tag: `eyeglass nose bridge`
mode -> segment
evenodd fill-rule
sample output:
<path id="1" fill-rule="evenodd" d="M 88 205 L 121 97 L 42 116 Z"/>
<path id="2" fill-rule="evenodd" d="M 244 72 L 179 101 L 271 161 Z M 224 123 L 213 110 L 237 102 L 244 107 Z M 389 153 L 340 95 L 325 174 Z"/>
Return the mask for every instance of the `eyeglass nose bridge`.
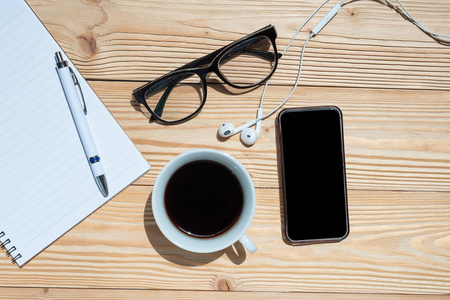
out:
<path id="1" fill-rule="evenodd" d="M 208 75 L 212 75 L 210 74 L 213 73 L 225 84 L 230 84 L 226 79 L 221 73 L 219 70 L 219 68 L 218 64 L 213 61 L 207 66 L 196 70 L 197 75 L 200 77 L 204 85 L 205 95 L 206 93 L 208 82 Z"/>

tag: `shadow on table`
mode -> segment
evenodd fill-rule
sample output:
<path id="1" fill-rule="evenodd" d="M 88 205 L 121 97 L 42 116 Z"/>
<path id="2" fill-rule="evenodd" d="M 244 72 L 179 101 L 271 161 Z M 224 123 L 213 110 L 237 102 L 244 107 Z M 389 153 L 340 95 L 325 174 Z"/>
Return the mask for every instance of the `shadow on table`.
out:
<path id="1" fill-rule="evenodd" d="M 246 251 L 242 244 L 238 242 L 232 246 L 220 251 L 212 253 L 194 253 L 180 248 L 170 242 L 162 233 L 159 229 L 154 218 L 151 203 L 151 193 L 147 200 L 144 213 L 144 225 L 147 236 L 154 250 L 165 259 L 173 263 L 184 266 L 199 266 L 207 264 L 216 260 L 224 254 L 235 264 L 238 265 L 242 264 L 246 258 Z"/>
<path id="2" fill-rule="evenodd" d="M 280 230 L 282 239 L 284 243 L 289 245 L 293 245 L 286 236 L 285 211 L 284 195 L 283 171 L 281 153 L 282 149 L 281 148 L 281 141 L 277 135 L 276 142 L 277 165 L 278 184 L 279 188 L 279 200 L 280 206 L 279 204 L 280 210 L 279 212 L 280 216 Z M 274 123 L 277 133 L 279 133 L 279 124 L 275 118 Z"/>
<path id="3" fill-rule="evenodd" d="M 250 92 L 259 88 L 259 85 L 251 88 L 246 89 L 242 89 L 234 88 L 223 83 L 220 80 L 213 78 L 209 79 L 208 80 L 208 88 L 210 88 L 216 91 L 225 95 L 241 95 L 246 94 Z M 145 117 L 149 119 L 149 122 L 153 122 L 155 121 L 150 121 L 151 116 L 150 112 L 148 112 L 146 108 L 135 100 L 134 99 L 130 99 L 129 101 L 131 106 L 135 109 L 135 111 L 142 113 Z"/>

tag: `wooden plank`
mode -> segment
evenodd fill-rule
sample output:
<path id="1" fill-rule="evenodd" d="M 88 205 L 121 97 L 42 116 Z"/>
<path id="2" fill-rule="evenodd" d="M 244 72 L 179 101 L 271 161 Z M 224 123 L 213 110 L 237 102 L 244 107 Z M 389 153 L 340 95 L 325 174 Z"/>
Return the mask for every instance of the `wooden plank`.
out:
<path id="1" fill-rule="evenodd" d="M 344 113 L 345 145 L 348 181 L 349 188 L 388 190 L 431 190 L 450 191 L 450 108 L 449 93 L 444 91 L 425 91 L 421 92 L 398 90 L 320 88 L 299 87 L 285 107 L 324 105 L 338 105 Z M 217 130 L 222 123 L 227 121 L 239 126 L 255 117 L 261 93 L 261 88 L 245 93 L 234 95 L 225 93 L 222 86 L 218 85 L 208 88 L 208 99 L 202 112 L 194 119 L 181 125 L 171 126 L 149 124 L 148 119 L 131 100 L 131 90 L 137 87 L 139 83 L 94 82 L 92 86 L 119 123 L 151 164 L 153 169 L 137 183 L 152 185 L 160 169 L 174 156 L 190 149 L 199 148 L 213 148 L 228 152 L 244 164 L 258 187 L 278 187 L 278 174 L 276 150 L 276 137 L 275 120 L 276 114 L 263 122 L 262 131 L 257 143 L 249 149 L 241 143 L 238 134 L 226 141 L 217 137 Z M 270 86 L 267 92 L 263 112 L 268 112 L 279 104 L 290 91 L 290 87 Z"/>
<path id="2" fill-rule="evenodd" d="M 417 192 L 349 191 L 349 207 L 351 232 L 348 238 L 339 243 L 294 247 L 283 243 L 281 232 L 281 221 L 278 189 L 257 189 L 257 207 L 254 220 L 247 234 L 259 248 L 255 254 L 249 254 L 238 244 L 225 250 L 210 254 L 195 254 L 179 249 L 164 238 L 155 223 L 151 208 L 151 186 L 131 186 L 52 245 L 21 269 L 12 267 L 5 257 L 0 258 L 0 281 L 4 285 L 22 287 L 61 287 L 133 289 L 201 290 L 206 291 L 226 289 L 238 291 L 287 292 L 422 294 L 450 294 L 450 251 L 448 239 L 450 235 L 450 193 L 428 192 Z"/>
<path id="3" fill-rule="evenodd" d="M 255 292 L 246 292 L 204 291 L 181 291 L 159 290 L 133 290 L 111 289 L 70 289 L 48 288 L 0 288 L 1 293 L 0 299 L 6 299 L 10 300 L 19 299 L 44 299 L 49 300 L 56 299 L 60 300 L 79 299 L 94 300 L 92 299 L 111 300 L 168 299 L 175 300 L 179 299 L 186 300 L 218 299 L 216 300 L 229 299 L 259 299 L 263 300 L 268 299 L 284 299 L 288 300 L 293 299 L 299 300 L 306 299 L 316 300 L 317 299 L 329 299 L 331 294 L 321 293 L 299 293 Z M 448 299 L 449 295 L 410 295 L 388 294 L 379 295 L 355 294 L 335 294 L 332 299 L 345 299 L 354 300 L 371 298 L 375 300 L 380 299 L 397 299 L 401 300 L 405 299 L 412 300 L 439 300 Z"/>
<path id="4" fill-rule="evenodd" d="M 233 1 L 213 1 L 206 4 L 202 1 L 167 1 L 158 3 L 145 1 L 46 1 L 28 0 L 31 6 L 75 63 L 85 77 L 92 79 L 137 80 L 151 80 L 256 30 L 270 23 L 276 26 L 278 33 L 278 48 L 283 51 L 296 30 L 322 1 L 246 1 L 235 5 Z M 450 48 L 437 43 L 391 9 L 377 1 L 357 1 L 346 4 L 332 21 L 307 47 L 302 78 L 302 84 L 318 86 L 431 89 L 449 89 L 448 81 L 450 70 Z M 411 14 L 431 30 L 444 34 L 450 34 L 450 25 L 446 18 L 450 13 L 450 6 L 444 1 L 431 1 L 407 0 L 405 4 Z M 329 3 L 311 22 L 299 36 L 293 47 L 280 62 L 278 71 L 273 80 L 278 84 L 289 85 L 295 78 L 299 63 L 300 47 L 313 27 L 335 3 Z M 71 11 L 69 19 L 62 11 Z"/>

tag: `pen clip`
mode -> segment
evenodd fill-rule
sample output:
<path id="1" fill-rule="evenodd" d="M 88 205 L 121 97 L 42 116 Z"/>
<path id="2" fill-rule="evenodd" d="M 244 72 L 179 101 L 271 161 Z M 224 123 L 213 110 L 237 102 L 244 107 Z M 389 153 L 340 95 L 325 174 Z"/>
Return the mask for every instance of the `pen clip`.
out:
<path id="1" fill-rule="evenodd" d="M 69 67 L 69 70 L 71 74 L 74 84 L 77 89 L 77 92 L 82 102 L 83 108 L 83 110 L 86 116 L 87 113 L 87 108 L 84 96 L 79 82 L 76 76 L 71 67 Z"/>

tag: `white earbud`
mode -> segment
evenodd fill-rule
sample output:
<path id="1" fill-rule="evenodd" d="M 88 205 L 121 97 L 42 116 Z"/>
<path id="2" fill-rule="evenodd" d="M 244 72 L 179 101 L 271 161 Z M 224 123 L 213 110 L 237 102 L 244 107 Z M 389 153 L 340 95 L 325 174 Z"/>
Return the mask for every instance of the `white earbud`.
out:
<path id="1" fill-rule="evenodd" d="M 261 130 L 262 120 L 260 119 L 262 115 L 262 107 L 258 108 L 257 118 L 253 120 L 248 122 L 241 126 L 236 129 L 233 124 L 228 122 L 222 124 L 218 131 L 219 136 L 223 138 L 227 138 L 242 131 L 241 136 L 241 140 L 245 145 L 250 146 L 254 144 L 258 138 Z M 250 128 L 252 126 L 256 123 L 256 129 Z"/>
<path id="2" fill-rule="evenodd" d="M 262 125 L 262 120 L 260 119 L 262 115 L 262 108 L 260 107 L 259 106 L 257 114 L 257 118 L 256 129 L 255 129 L 248 127 L 242 130 L 241 135 L 241 140 L 245 145 L 250 146 L 254 144 L 257 140 L 260 134 L 261 129 Z"/>
<path id="3" fill-rule="evenodd" d="M 259 133 L 255 130 L 252 128 L 245 128 L 241 133 L 241 137 L 240 135 L 241 140 L 245 145 L 250 146 L 254 144 L 258 138 L 259 137 Z"/>
<path id="4" fill-rule="evenodd" d="M 226 122 L 221 125 L 218 131 L 220 137 L 225 138 L 227 138 L 234 134 L 235 134 L 235 129 L 232 123 Z"/>

